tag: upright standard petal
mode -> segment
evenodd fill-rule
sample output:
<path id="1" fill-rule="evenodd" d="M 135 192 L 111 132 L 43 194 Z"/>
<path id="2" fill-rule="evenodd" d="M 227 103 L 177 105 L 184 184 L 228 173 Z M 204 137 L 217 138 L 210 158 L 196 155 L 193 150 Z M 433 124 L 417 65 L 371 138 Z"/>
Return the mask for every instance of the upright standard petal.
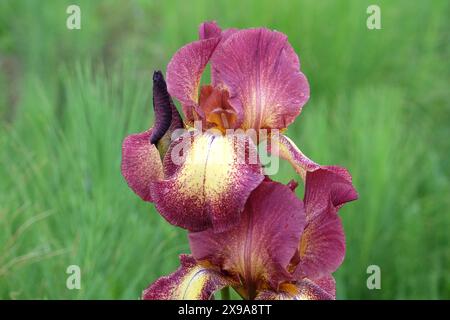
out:
<path id="1" fill-rule="evenodd" d="M 296 283 L 286 283 L 281 285 L 278 291 L 270 290 L 265 290 L 259 293 L 255 300 L 335 300 L 335 285 L 333 276 L 326 276 L 326 277 L 313 281 L 309 279 L 304 279 Z"/>
<path id="2" fill-rule="evenodd" d="M 237 224 L 246 201 L 251 192 L 259 185 L 264 178 L 261 166 L 257 158 L 250 158 L 249 154 L 256 154 L 256 148 L 249 138 L 244 135 L 218 135 L 208 132 L 203 133 L 189 133 L 183 136 L 177 141 L 173 142 L 164 160 L 164 168 L 167 179 L 152 184 L 152 196 L 158 210 L 170 223 L 192 231 L 201 231 L 211 227 L 217 232 L 226 230 Z M 183 156 L 179 157 L 182 150 Z"/>
<path id="3" fill-rule="evenodd" d="M 211 56 L 220 40 L 219 36 L 192 42 L 179 49 L 172 58 L 167 67 L 167 81 L 169 93 L 180 101 L 187 120 L 191 122 L 195 120 L 194 115 L 194 111 L 198 105 L 199 87 L 202 74 Z"/>
<path id="4" fill-rule="evenodd" d="M 237 226 L 225 232 L 215 233 L 211 230 L 189 234 L 190 245 L 194 257 L 199 260 L 206 259 L 232 274 L 240 277 L 243 284 L 239 289 L 247 299 L 253 299 L 260 288 L 269 284 L 275 289 L 281 281 L 290 280 L 290 275 L 286 269 L 296 250 L 305 222 L 303 203 L 298 199 L 289 187 L 276 182 L 265 180 L 258 188 L 254 190 L 248 200 L 240 222 Z"/>
<path id="5" fill-rule="evenodd" d="M 304 202 L 305 206 L 307 224 L 303 233 L 299 247 L 299 261 L 294 272 L 295 277 L 299 279 L 306 277 L 314 279 L 320 278 L 333 272 L 341 265 L 345 255 L 345 237 L 340 217 L 337 214 L 338 209 L 346 202 L 357 199 L 357 194 L 351 182 L 349 173 L 344 169 L 337 167 L 323 167 L 312 172 L 308 172 L 306 177 Z"/>
<path id="6" fill-rule="evenodd" d="M 122 147 L 122 154 L 121 171 L 130 188 L 145 201 L 153 201 L 150 192 L 150 185 L 152 181 L 156 181 L 163 178 L 163 168 L 158 149 L 150 141 L 153 129 L 150 129 L 142 133 L 130 135 L 125 138 Z"/>
<path id="7" fill-rule="evenodd" d="M 292 48 L 287 41 L 287 37 L 282 33 L 261 28 L 241 30 L 233 33 L 219 45 L 212 57 L 213 85 L 226 88 L 230 94 L 230 103 L 238 112 L 244 112 L 242 127 L 246 129 L 275 128 L 279 129 L 286 128 L 296 117 L 300 112 L 302 107 L 309 98 L 309 85 L 305 76 L 300 72 L 298 60 L 294 56 Z"/>
<path id="8" fill-rule="evenodd" d="M 211 266 L 206 263 L 198 263 L 191 256 L 185 255 L 180 255 L 180 261 L 181 265 L 177 271 L 167 276 L 162 277 L 153 283 L 143 292 L 142 297 L 145 300 L 210 300 L 215 292 L 234 283 L 233 279 L 221 273 L 218 269 Z"/>

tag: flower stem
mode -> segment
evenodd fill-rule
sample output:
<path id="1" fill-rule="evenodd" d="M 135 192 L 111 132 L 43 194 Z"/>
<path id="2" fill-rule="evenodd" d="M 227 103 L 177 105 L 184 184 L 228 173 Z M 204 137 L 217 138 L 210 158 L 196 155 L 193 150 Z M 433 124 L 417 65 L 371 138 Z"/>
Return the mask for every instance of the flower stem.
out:
<path id="1" fill-rule="evenodd" d="M 230 300 L 230 292 L 229 287 L 224 287 L 226 288 L 221 289 L 221 299 L 224 300 Z"/>

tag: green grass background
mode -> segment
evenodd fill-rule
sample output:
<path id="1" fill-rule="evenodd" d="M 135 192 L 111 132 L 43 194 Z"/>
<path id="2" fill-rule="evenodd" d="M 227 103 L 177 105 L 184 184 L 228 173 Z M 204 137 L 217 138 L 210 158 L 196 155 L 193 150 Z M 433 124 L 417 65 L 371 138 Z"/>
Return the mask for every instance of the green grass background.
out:
<path id="1" fill-rule="evenodd" d="M 251 27 L 264 26 L 285 32 L 300 57 L 303 70 L 311 83 L 311 99 L 287 133 L 308 156 L 323 164 L 338 164 L 349 168 L 360 196 L 359 200 L 346 206 L 340 211 L 347 235 L 347 252 L 345 262 L 336 273 L 338 299 L 371 299 L 450 298 L 450 172 L 449 35 L 450 1 L 423 1 L 265 1 L 65 1 L 1 0 L 0 5 L 0 297 L 4 299 L 138 299 L 143 288 L 158 277 L 174 270 L 178 264 L 178 254 L 189 251 L 185 232 L 168 224 L 156 212 L 153 205 L 143 202 L 129 190 L 120 173 L 121 141 L 128 134 L 144 130 L 152 124 L 151 77 L 153 69 L 164 69 L 177 48 L 197 38 L 197 28 L 201 21 L 215 19 L 223 27 Z M 81 5 L 83 29 L 69 32 L 66 27 L 66 9 L 69 4 Z M 366 7 L 377 3 L 382 9 L 382 30 L 369 31 L 366 27 Z M 82 267 L 81 290 L 67 290 L 65 269 L 72 264 Z M 366 268 L 373 263 L 381 267 L 381 290 L 368 290 Z M 287 183 L 294 172 L 284 163 L 278 179 Z"/>

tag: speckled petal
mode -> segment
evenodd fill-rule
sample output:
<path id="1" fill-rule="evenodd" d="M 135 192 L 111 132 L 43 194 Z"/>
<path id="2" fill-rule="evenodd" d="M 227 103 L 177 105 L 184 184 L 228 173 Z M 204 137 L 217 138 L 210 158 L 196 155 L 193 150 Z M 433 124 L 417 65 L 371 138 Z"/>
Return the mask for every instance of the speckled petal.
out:
<path id="1" fill-rule="evenodd" d="M 158 210 L 170 223 L 192 231 L 201 231 L 211 227 L 217 232 L 226 230 L 237 224 L 246 201 L 252 190 L 256 188 L 264 178 L 261 166 L 257 158 L 250 159 L 248 155 L 252 149 L 252 154 L 256 154 L 256 148 L 249 138 L 243 135 L 235 136 L 207 133 L 188 133 L 172 144 L 164 159 L 164 168 L 167 179 L 151 184 L 152 196 Z M 181 149 L 184 157 L 176 158 L 180 153 Z"/>
<path id="2" fill-rule="evenodd" d="M 334 278 L 330 275 L 323 278 L 313 281 L 309 279 L 305 279 L 296 283 L 287 283 L 280 285 L 279 291 L 267 290 L 261 291 L 256 298 L 256 300 L 335 300 L 335 285 Z"/>
<path id="3" fill-rule="evenodd" d="M 151 144 L 150 137 L 152 133 L 152 128 L 142 133 L 130 135 L 125 138 L 122 147 L 122 156 L 121 171 L 130 188 L 145 201 L 153 201 L 150 192 L 150 182 L 163 179 L 163 167 L 159 152 L 155 145 Z"/>
<path id="4" fill-rule="evenodd" d="M 212 63 L 214 85 L 226 88 L 230 94 L 229 102 L 236 111 L 244 113 L 242 127 L 258 129 L 263 128 L 286 128 L 297 116 L 309 98 L 309 85 L 305 76 L 300 72 L 298 60 L 294 58 L 294 53 L 284 34 L 266 29 L 260 28 L 241 30 L 233 33 L 218 46 L 211 59 Z"/>
<path id="5" fill-rule="evenodd" d="M 215 292 L 225 287 L 233 284 L 233 280 L 225 275 L 220 273 L 220 271 L 205 263 L 197 263 L 191 256 L 181 255 L 180 260 L 181 265 L 178 270 L 171 274 L 160 278 L 153 283 L 143 292 L 142 297 L 145 300 L 208 300 L 212 299 Z"/>
<path id="6" fill-rule="evenodd" d="M 253 191 L 247 202 L 241 221 L 237 226 L 226 232 L 216 233 L 210 230 L 189 234 L 190 244 L 193 256 L 197 259 L 206 259 L 219 266 L 225 270 L 241 278 L 247 292 L 243 292 L 248 298 L 252 298 L 260 285 L 268 283 L 275 289 L 281 281 L 285 281 L 291 277 L 286 269 L 296 250 L 305 222 L 302 202 L 298 199 L 289 187 L 266 179 L 258 188 Z"/>
<path id="7" fill-rule="evenodd" d="M 345 255 L 345 237 L 340 217 L 336 213 L 335 209 L 328 207 L 320 214 L 314 215 L 309 219 L 306 227 L 302 235 L 299 247 L 299 254 L 300 260 L 295 270 L 294 274 L 297 278 L 310 277 L 319 277 L 325 274 L 333 272 L 341 265 Z"/>
<path id="8" fill-rule="evenodd" d="M 297 279 L 305 277 L 316 279 L 322 277 L 335 271 L 341 264 L 345 255 L 345 237 L 341 220 L 337 213 L 340 206 L 349 201 L 355 200 L 358 196 L 352 184 L 350 176 L 345 168 L 335 167 L 322 167 L 319 169 L 307 173 L 305 187 L 305 196 L 304 200 L 307 224 L 301 238 L 299 249 L 299 262 L 295 270 L 294 274 Z"/>

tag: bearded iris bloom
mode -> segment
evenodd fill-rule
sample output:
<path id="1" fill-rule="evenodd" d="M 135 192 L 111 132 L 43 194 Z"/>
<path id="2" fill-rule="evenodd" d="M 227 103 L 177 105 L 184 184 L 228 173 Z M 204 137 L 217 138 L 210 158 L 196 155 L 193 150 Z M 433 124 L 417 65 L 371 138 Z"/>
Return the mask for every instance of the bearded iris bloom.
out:
<path id="1" fill-rule="evenodd" d="M 225 232 L 215 233 L 210 229 L 205 231 L 188 233 L 192 255 L 181 255 L 181 265 L 177 271 L 168 276 L 160 278 L 146 289 L 143 294 L 143 299 L 210 299 L 216 291 L 228 286 L 234 288 L 244 299 L 335 299 L 335 283 L 331 273 L 335 271 L 342 262 L 345 254 L 345 240 L 341 221 L 337 213 L 342 204 L 358 198 L 347 171 L 337 167 L 323 167 L 307 174 L 304 201 L 298 199 L 291 188 L 282 184 L 266 179 L 253 191 L 247 202 L 239 225 Z"/>
<path id="2" fill-rule="evenodd" d="M 238 161 L 239 155 L 236 139 L 226 134 L 227 130 L 242 129 L 246 154 L 252 154 L 260 140 L 258 134 L 256 139 L 245 135 L 246 130 L 283 130 L 294 121 L 309 97 L 309 84 L 300 69 L 299 59 L 283 33 L 262 28 L 241 30 L 233 29 L 221 30 L 215 22 L 205 22 L 199 28 L 200 39 L 184 46 L 175 53 L 167 68 L 167 90 L 161 73 L 156 73 L 154 81 L 154 103 L 156 122 L 154 127 L 142 133 L 128 136 L 123 143 L 122 172 L 129 185 L 143 200 L 153 202 L 164 218 L 173 224 L 192 231 L 202 231 L 212 227 L 215 232 L 225 231 L 238 223 L 246 202 L 251 193 L 264 180 L 264 171 L 259 161 Z M 306 158 L 290 140 L 282 135 L 268 137 L 268 151 L 290 161 L 304 178 L 306 171 L 315 169 L 319 166 Z M 188 136 L 189 146 L 185 148 L 184 161 L 175 164 L 172 157 L 180 146 L 182 138 L 171 140 L 174 130 L 182 128 L 192 129 L 197 121 L 202 124 L 202 130 L 194 134 L 191 130 L 183 136 Z M 211 66 L 211 84 L 200 86 L 200 79 L 208 62 Z M 183 122 L 170 97 L 179 99 L 185 117 Z M 213 129 L 220 134 L 211 134 L 209 129 Z"/>
<path id="3" fill-rule="evenodd" d="M 335 166 L 321 166 L 306 157 L 288 137 L 281 134 L 296 118 L 309 97 L 309 84 L 300 69 L 300 61 L 283 33 L 262 28 L 241 30 L 235 29 L 221 30 L 215 22 L 205 22 L 199 28 L 200 39 L 184 46 L 175 53 L 167 68 L 167 85 L 161 72 L 155 72 L 153 79 L 153 104 L 155 112 L 155 125 L 145 132 L 128 136 L 124 141 L 122 149 L 122 172 L 129 186 L 145 201 L 154 202 L 159 213 L 170 223 L 188 230 L 192 255 L 180 255 L 180 266 L 177 271 L 154 282 L 143 293 L 143 299 L 211 299 L 219 289 L 231 287 L 245 299 L 335 299 L 335 283 L 332 274 L 342 263 L 345 253 L 345 239 L 341 221 L 337 213 L 342 205 L 358 197 L 347 169 Z M 289 161 L 305 183 L 305 193 L 302 201 L 293 193 L 297 183 L 294 179 L 287 185 L 270 180 L 257 156 L 255 161 L 248 161 L 262 142 L 269 153 Z M 211 84 L 200 85 L 203 72 L 209 63 L 211 67 Z M 179 99 L 184 115 L 182 119 L 171 98 Z M 263 130 L 270 134 L 262 135 Z"/>

